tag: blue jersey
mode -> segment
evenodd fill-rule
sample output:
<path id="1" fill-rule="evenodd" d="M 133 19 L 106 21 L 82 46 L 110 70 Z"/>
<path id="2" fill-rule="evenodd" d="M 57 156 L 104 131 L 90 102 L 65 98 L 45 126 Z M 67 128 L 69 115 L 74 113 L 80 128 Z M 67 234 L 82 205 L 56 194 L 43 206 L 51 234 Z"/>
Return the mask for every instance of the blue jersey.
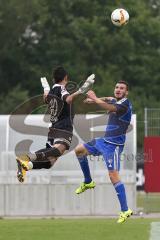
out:
<path id="1" fill-rule="evenodd" d="M 115 112 L 109 112 L 109 116 L 108 123 L 106 127 L 106 130 L 104 138 L 105 141 L 113 144 L 120 145 L 124 145 L 126 137 L 126 132 L 130 123 L 132 114 L 132 106 L 130 102 L 127 98 L 124 98 L 116 102 L 115 100 L 111 102 L 117 109 L 117 111 Z"/>

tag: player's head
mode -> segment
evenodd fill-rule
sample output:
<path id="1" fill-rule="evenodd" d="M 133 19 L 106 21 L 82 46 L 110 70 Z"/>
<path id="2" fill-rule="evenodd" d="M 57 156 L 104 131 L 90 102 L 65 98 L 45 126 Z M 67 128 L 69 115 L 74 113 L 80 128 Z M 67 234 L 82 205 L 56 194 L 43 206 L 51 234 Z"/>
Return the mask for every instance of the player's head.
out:
<path id="1" fill-rule="evenodd" d="M 66 71 L 62 66 L 59 66 L 55 68 L 53 72 L 53 76 L 54 80 L 55 83 L 59 83 L 63 81 L 64 79 L 67 83 L 68 77 L 68 75 Z"/>
<path id="2" fill-rule="evenodd" d="M 129 86 L 127 82 L 123 80 L 121 80 L 117 82 L 115 86 L 114 93 L 116 99 L 121 99 L 125 97 L 127 97 L 129 88 Z"/>

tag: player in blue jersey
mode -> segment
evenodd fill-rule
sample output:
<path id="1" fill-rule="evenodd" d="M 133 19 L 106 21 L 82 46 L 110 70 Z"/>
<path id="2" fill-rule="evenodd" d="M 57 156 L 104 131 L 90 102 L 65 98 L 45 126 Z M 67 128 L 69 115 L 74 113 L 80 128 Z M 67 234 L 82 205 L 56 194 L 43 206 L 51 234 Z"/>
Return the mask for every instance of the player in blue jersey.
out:
<path id="1" fill-rule="evenodd" d="M 87 155 L 92 155 L 97 156 L 102 155 L 105 161 L 106 165 L 108 169 L 110 179 L 116 191 L 120 204 L 121 208 L 121 212 L 119 218 L 117 222 L 122 223 L 126 221 L 126 219 L 132 215 L 132 211 L 128 208 L 125 190 L 124 184 L 121 182 L 119 174 L 120 166 L 120 154 L 122 153 L 126 137 L 126 132 L 130 123 L 131 119 L 132 111 L 132 106 L 130 102 L 127 98 L 128 92 L 128 83 L 124 81 L 120 81 L 115 85 L 114 94 L 115 98 L 109 97 L 102 98 L 98 98 L 94 92 L 90 90 L 87 94 L 88 98 L 84 101 L 87 103 L 94 103 L 107 111 L 108 111 L 109 117 L 104 136 L 99 138 L 96 138 L 87 143 L 80 144 L 75 148 L 75 152 L 80 164 L 82 170 L 84 175 L 84 182 L 76 189 L 76 193 L 79 194 L 87 190 L 95 187 L 95 182 L 92 180 L 88 163 Z"/>

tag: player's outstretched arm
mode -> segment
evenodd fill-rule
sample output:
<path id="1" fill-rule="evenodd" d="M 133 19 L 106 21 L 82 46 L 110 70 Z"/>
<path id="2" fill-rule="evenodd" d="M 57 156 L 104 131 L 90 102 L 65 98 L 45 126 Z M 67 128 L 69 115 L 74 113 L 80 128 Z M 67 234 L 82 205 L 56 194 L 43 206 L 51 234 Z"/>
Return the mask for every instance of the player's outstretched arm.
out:
<path id="1" fill-rule="evenodd" d="M 100 98 L 101 100 L 108 101 L 108 102 L 113 100 L 117 100 L 113 97 L 104 97 Z"/>
<path id="2" fill-rule="evenodd" d="M 86 80 L 82 86 L 75 92 L 67 97 L 66 100 L 67 103 L 71 103 L 73 100 L 74 99 L 81 94 L 83 94 L 87 92 L 92 86 L 95 81 L 95 74 L 91 74 Z"/>
<path id="3" fill-rule="evenodd" d="M 83 85 L 79 88 L 78 92 L 81 94 L 85 94 L 92 86 L 95 81 L 95 74 L 91 74 L 86 80 Z"/>
<path id="4" fill-rule="evenodd" d="M 94 102 L 92 99 L 88 98 L 87 98 L 82 102 L 89 104 L 93 104 Z"/>
<path id="5" fill-rule="evenodd" d="M 94 91 L 91 90 L 87 92 L 87 94 L 88 98 L 89 98 L 102 108 L 108 111 L 112 112 L 116 112 L 117 110 L 117 109 L 113 104 L 109 104 L 100 98 L 97 97 Z"/>
<path id="6" fill-rule="evenodd" d="M 103 97 L 99 98 L 99 99 L 105 102 L 109 101 L 107 102 L 109 102 L 113 100 L 114 99 L 116 98 L 110 97 Z M 88 98 L 86 98 L 83 102 L 88 104 L 92 104 L 95 103 L 92 99 Z"/>
<path id="7" fill-rule="evenodd" d="M 68 95 L 65 101 L 69 104 L 71 104 L 76 97 L 80 95 L 81 94 L 77 91 L 75 92 L 70 95 Z"/>

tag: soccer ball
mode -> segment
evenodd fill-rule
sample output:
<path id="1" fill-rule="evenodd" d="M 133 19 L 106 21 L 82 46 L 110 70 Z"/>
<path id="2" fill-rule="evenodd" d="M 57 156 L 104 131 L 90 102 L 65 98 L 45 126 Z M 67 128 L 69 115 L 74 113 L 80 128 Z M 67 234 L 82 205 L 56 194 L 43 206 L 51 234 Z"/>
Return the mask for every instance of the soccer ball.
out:
<path id="1" fill-rule="evenodd" d="M 112 12 L 111 16 L 111 20 L 114 25 L 119 26 L 126 25 L 128 23 L 129 19 L 129 15 L 127 11 L 125 9 L 119 8 L 120 9 L 116 9 Z"/>

